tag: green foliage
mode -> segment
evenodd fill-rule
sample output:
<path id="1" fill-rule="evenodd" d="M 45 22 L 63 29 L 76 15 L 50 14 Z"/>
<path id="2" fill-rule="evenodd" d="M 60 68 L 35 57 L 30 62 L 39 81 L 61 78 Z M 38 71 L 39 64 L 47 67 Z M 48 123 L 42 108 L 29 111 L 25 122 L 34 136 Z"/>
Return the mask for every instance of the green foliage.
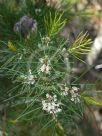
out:
<path id="1" fill-rule="evenodd" d="M 59 33 L 61 29 L 65 26 L 66 22 L 66 20 L 62 20 L 63 13 L 59 13 L 55 12 L 55 15 L 52 15 L 50 11 L 50 16 L 47 15 L 45 18 L 45 24 L 46 30 L 48 34 L 49 37 L 54 36 L 57 34 L 58 34 L 58 31 Z"/>
<path id="2" fill-rule="evenodd" d="M 69 53 L 78 59 L 81 60 L 81 55 L 85 55 L 89 53 L 90 51 L 90 46 L 92 43 L 91 39 L 89 39 L 87 33 L 83 34 L 84 33 L 80 33 L 77 37 L 73 44 L 72 44 L 68 50 Z"/>
<path id="3" fill-rule="evenodd" d="M 80 59 L 80 55 L 86 54 L 90 51 L 90 47 L 91 41 L 88 37 L 87 33 L 84 34 L 80 33 L 72 45 L 68 46 L 68 41 L 58 35 L 61 29 L 65 26 L 66 22 L 65 15 L 66 13 L 61 10 L 56 11 L 53 7 L 47 7 L 44 0 L 40 1 L 35 1 L 31 0 L 21 1 L 18 2 L 10 0 L 6 3 L 0 5 L 0 29 L 1 27 L 0 36 L 3 38 L 0 42 L 0 58 L 2 58 L 0 64 L 0 75 L 4 82 L 3 90 L 6 90 L 1 100 L 4 105 L 10 109 L 7 116 L 8 129 L 9 133 L 10 127 L 18 123 L 31 124 L 37 125 L 37 128 L 34 129 L 36 135 L 44 136 L 42 135 L 53 135 L 49 133 L 53 131 L 54 136 L 66 136 L 68 126 L 76 125 L 75 120 L 76 116 L 81 119 L 83 115 L 83 100 L 88 103 L 93 104 L 99 105 L 102 103 L 94 101 L 94 98 L 80 95 L 80 89 L 65 80 L 67 75 L 68 80 L 70 81 L 71 74 L 70 59 L 70 55 Z M 14 25 L 23 15 L 30 15 L 32 18 L 37 20 L 38 28 L 36 34 L 32 33 L 28 39 L 21 36 L 20 37 L 15 34 L 13 30 Z M 47 102 L 51 103 L 52 101 L 56 106 L 52 108 L 52 112 L 50 108 L 46 110 L 44 106 Z M 66 68 L 65 60 L 69 61 L 68 62 L 68 67 Z M 64 55 L 62 51 L 66 51 Z M 76 1 L 72 2 L 72 4 Z M 70 18 L 70 14 L 68 17 Z M 52 99 L 56 99 L 55 101 Z M 58 110 L 56 113 L 56 109 Z"/>
<path id="4" fill-rule="evenodd" d="M 99 100 L 95 98 L 88 96 L 82 96 L 82 97 L 86 104 L 98 106 L 102 106 L 102 101 Z"/>

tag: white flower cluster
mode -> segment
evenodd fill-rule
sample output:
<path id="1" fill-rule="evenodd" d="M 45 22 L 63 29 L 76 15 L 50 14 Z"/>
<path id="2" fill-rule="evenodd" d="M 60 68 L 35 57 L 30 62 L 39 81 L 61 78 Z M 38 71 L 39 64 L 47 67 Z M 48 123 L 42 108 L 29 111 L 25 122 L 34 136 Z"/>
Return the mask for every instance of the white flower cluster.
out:
<path id="1" fill-rule="evenodd" d="M 46 36 L 47 37 L 43 37 L 41 40 L 43 44 L 48 46 L 51 40 L 50 37 Z"/>
<path id="2" fill-rule="evenodd" d="M 57 96 L 56 95 L 52 96 L 48 94 L 46 94 L 46 100 L 42 100 L 42 104 L 43 110 L 51 114 L 55 114 L 62 111 L 60 107 L 61 103 L 57 101 Z"/>
<path id="3" fill-rule="evenodd" d="M 75 102 L 76 103 L 80 103 L 80 95 L 78 94 L 78 90 L 80 90 L 76 87 L 74 85 L 71 89 L 69 88 L 65 85 L 64 88 L 62 85 L 61 90 L 61 95 L 64 96 L 68 96 L 70 93 L 71 97 L 71 101 Z"/>
<path id="4" fill-rule="evenodd" d="M 39 72 L 42 72 L 48 74 L 50 73 L 50 68 L 51 70 L 50 64 L 50 60 L 49 62 L 48 58 L 46 58 L 44 59 L 42 58 L 40 59 L 41 65 Z"/>
<path id="5" fill-rule="evenodd" d="M 63 88 L 61 85 L 61 95 L 63 96 L 67 96 L 69 92 L 69 88 L 65 85 Z"/>
<path id="6" fill-rule="evenodd" d="M 29 84 L 33 85 L 35 83 L 35 79 L 33 74 L 32 76 L 31 69 L 29 69 L 28 74 L 29 75 L 21 75 L 20 77 L 23 81 L 23 83 L 31 85 Z"/>
<path id="7" fill-rule="evenodd" d="M 71 91 L 70 89 L 71 97 L 71 101 L 75 102 L 76 103 L 80 103 L 80 95 L 78 93 L 79 88 L 78 90 L 78 88 L 74 86 L 75 87 L 72 87 Z"/>

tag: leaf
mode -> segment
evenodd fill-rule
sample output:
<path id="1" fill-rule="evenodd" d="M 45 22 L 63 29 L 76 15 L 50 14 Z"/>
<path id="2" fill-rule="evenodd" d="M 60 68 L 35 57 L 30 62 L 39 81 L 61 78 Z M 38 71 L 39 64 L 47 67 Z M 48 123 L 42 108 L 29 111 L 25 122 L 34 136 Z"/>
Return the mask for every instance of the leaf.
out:
<path id="1" fill-rule="evenodd" d="M 60 14 L 57 12 L 56 11 L 53 18 L 53 16 L 51 12 L 50 13 L 48 17 L 48 15 L 44 18 L 45 26 L 47 32 L 49 37 L 57 35 L 61 29 L 65 26 L 66 20 L 67 19 L 62 20 L 63 14 L 64 13 Z"/>
<path id="2" fill-rule="evenodd" d="M 56 134 L 56 135 L 61 136 L 66 136 L 64 134 L 64 130 L 62 126 L 58 121 L 55 126 Z"/>
<path id="3" fill-rule="evenodd" d="M 88 38 L 88 34 L 87 33 L 83 34 L 82 31 L 77 37 L 73 44 L 72 45 L 68 50 L 68 52 L 77 58 L 79 58 L 81 60 L 80 56 L 83 55 L 85 55 L 89 53 L 91 48 L 91 46 L 90 46 L 92 43 L 91 39 Z"/>
<path id="4" fill-rule="evenodd" d="M 7 44 L 8 47 L 11 51 L 16 52 L 17 50 L 17 49 L 14 44 L 10 41 L 8 41 L 8 46 Z"/>
<path id="5" fill-rule="evenodd" d="M 16 120 L 9 120 L 10 123 L 15 124 L 19 121 Z"/>
<path id="6" fill-rule="evenodd" d="M 95 105 L 98 106 L 102 106 L 102 101 L 101 101 L 89 96 L 82 96 L 82 97 L 87 104 Z"/>

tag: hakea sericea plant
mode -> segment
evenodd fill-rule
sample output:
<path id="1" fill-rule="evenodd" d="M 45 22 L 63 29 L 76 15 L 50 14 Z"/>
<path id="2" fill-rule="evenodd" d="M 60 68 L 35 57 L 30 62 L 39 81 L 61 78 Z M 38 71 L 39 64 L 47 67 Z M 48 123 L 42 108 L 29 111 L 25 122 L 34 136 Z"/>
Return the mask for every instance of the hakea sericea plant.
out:
<path id="1" fill-rule="evenodd" d="M 38 30 L 36 33 L 30 33 L 29 38 L 26 40 L 23 39 L 18 41 L 8 41 L 8 43 L 1 42 L 3 46 L 6 46 L 2 55 L 6 56 L 5 57 L 4 61 L 1 65 L 0 70 L 3 74 L 3 76 L 7 78 L 11 81 L 11 85 L 8 91 L 5 95 L 6 99 L 5 98 L 3 102 L 7 103 L 11 108 L 15 108 L 15 113 L 18 106 L 21 110 L 17 117 L 11 119 L 13 123 L 22 120 L 28 120 L 33 122 L 37 120 L 41 125 L 43 131 L 47 126 L 53 128 L 55 135 L 60 133 L 61 135 L 65 135 L 64 128 L 74 121 L 75 116 L 82 117 L 83 105 L 84 100 L 86 101 L 89 97 L 84 97 L 79 88 L 75 85 L 71 84 L 70 80 L 71 74 L 71 69 L 69 61 L 69 55 L 74 53 L 79 55 L 79 53 L 85 52 L 89 51 L 89 47 L 85 45 L 90 45 L 90 40 L 87 39 L 86 34 L 80 37 L 80 35 L 73 45 L 74 46 L 68 46 L 68 41 L 67 41 L 59 36 L 58 37 L 58 33 L 65 24 L 67 20 L 62 20 L 63 14 L 55 13 L 53 20 L 50 12 L 49 18 L 44 17 L 45 23 L 45 33 L 41 34 Z M 32 19 L 26 16 L 26 20 L 30 19 L 30 23 L 34 21 Z M 17 30 L 23 30 L 20 25 L 15 25 L 19 27 Z M 28 36 L 28 28 L 25 35 Z M 23 27 L 27 27 L 24 24 Z M 26 22 L 23 23 L 27 24 Z"/>

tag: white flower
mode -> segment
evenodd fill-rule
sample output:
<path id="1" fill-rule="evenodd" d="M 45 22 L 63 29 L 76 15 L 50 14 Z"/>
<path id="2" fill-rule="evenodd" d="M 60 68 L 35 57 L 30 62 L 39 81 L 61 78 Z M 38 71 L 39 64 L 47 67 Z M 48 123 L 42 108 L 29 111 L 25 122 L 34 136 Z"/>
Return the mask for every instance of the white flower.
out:
<path id="1" fill-rule="evenodd" d="M 45 59 L 41 58 L 40 57 L 41 66 L 39 72 L 42 72 L 48 74 L 50 73 L 51 66 L 50 68 L 50 62 L 46 56 Z"/>
<path id="2" fill-rule="evenodd" d="M 30 84 L 32 84 L 32 86 L 35 82 L 34 76 L 32 75 L 28 75 L 27 79 L 27 83 Z"/>
<path id="3" fill-rule="evenodd" d="M 80 95 L 78 93 L 79 88 L 78 88 L 74 86 L 75 87 L 72 87 L 71 91 L 70 89 L 71 97 L 71 101 L 75 102 L 75 104 L 78 103 L 80 103 Z"/>
<path id="4" fill-rule="evenodd" d="M 52 98 L 47 92 L 46 97 L 46 98 L 50 98 L 51 97 Z"/>
<path id="5" fill-rule="evenodd" d="M 71 96 L 70 100 L 74 102 L 76 103 L 74 104 L 79 103 L 80 103 L 80 95 L 78 94 L 79 88 L 78 88 L 74 86 L 70 89 L 70 88 L 66 86 L 66 83 L 65 85 L 61 85 L 60 87 L 62 92 L 61 93 L 62 96 L 69 96 L 67 95 Z"/>
<path id="6" fill-rule="evenodd" d="M 67 96 L 69 92 L 69 88 L 65 85 L 63 89 L 63 87 L 61 87 L 61 92 L 62 90 L 61 95 L 63 96 Z"/>
<path id="7" fill-rule="evenodd" d="M 48 74 L 50 71 L 50 66 L 48 64 L 46 67 L 46 72 L 44 73 Z"/>
<path id="8" fill-rule="evenodd" d="M 51 40 L 50 37 L 46 36 L 47 37 L 44 37 L 41 39 L 42 43 L 48 46 L 48 44 L 49 44 Z"/>
<path id="9" fill-rule="evenodd" d="M 28 84 L 31 85 L 29 84 L 33 85 L 35 82 L 35 78 L 33 74 L 32 76 L 31 70 L 29 68 L 28 75 L 21 75 L 20 77 L 23 81 L 24 84 Z"/>
<path id="10" fill-rule="evenodd" d="M 43 64 L 40 69 L 42 73 L 43 72 L 46 70 L 46 66 L 47 65 Z"/>
<path id="11" fill-rule="evenodd" d="M 48 94 L 46 94 L 46 100 L 42 100 L 42 106 L 43 110 L 51 114 L 55 114 L 59 112 L 61 112 L 61 108 L 60 107 L 61 103 L 57 101 L 57 96 L 56 95 L 52 96 Z"/>
<path id="12" fill-rule="evenodd" d="M 25 75 L 20 75 L 20 79 L 25 80 L 27 79 L 27 76 Z"/>
<path id="13" fill-rule="evenodd" d="M 73 85 L 72 90 L 73 90 L 78 92 L 79 88 L 78 88 L 74 86 Z"/>

